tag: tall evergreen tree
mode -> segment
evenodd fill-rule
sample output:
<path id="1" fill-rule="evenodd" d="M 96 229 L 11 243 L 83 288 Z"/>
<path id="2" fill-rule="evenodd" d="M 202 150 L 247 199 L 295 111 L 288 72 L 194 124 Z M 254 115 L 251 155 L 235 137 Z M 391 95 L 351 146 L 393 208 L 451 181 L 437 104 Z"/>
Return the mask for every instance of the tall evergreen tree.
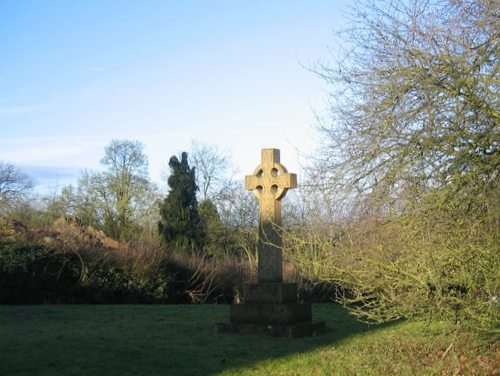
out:
<path id="1" fill-rule="evenodd" d="M 180 162 L 176 156 L 171 157 L 169 163 L 171 174 L 168 179 L 168 183 L 170 190 L 167 196 L 160 205 L 160 214 L 161 218 L 158 224 L 158 228 L 161 235 L 168 245 L 179 248 L 199 249 L 203 248 L 204 236 L 203 226 L 198 211 L 198 205 L 196 197 L 196 193 L 198 189 L 195 178 L 195 168 L 190 168 L 188 162 L 188 155 L 183 151 Z"/>

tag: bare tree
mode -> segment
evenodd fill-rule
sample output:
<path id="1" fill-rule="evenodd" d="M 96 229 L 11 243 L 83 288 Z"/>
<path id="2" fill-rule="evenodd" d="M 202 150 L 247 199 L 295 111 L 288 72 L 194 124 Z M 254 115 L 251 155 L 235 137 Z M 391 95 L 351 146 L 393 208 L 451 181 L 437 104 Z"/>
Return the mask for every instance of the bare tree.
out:
<path id="1" fill-rule="evenodd" d="M 5 210 L 20 200 L 25 197 L 25 193 L 33 187 L 33 181 L 29 176 L 12 164 L 0 161 L 0 210 Z"/>
<path id="2" fill-rule="evenodd" d="M 340 34 L 344 48 L 334 63 L 319 68 L 319 73 L 332 85 L 330 116 L 319 126 L 324 142 L 311 182 L 328 191 L 326 197 L 344 197 L 351 221 L 332 239 L 312 240 L 307 251 L 321 250 L 319 267 L 326 266 L 324 279 L 338 283 L 351 292 L 344 302 L 354 303 L 352 312 L 366 319 L 380 321 L 416 316 L 449 319 L 460 325 L 468 321 L 493 333 L 498 319 L 497 295 L 499 290 L 498 238 L 500 177 L 500 97 L 498 93 L 500 78 L 500 22 L 498 0 L 368 0 L 359 2 L 353 11 L 351 28 Z"/>
<path id="3" fill-rule="evenodd" d="M 227 150 L 222 150 L 216 146 L 204 144 L 197 141 L 192 141 L 191 146 L 191 151 L 190 155 L 192 160 L 192 164 L 196 170 L 196 181 L 200 191 L 201 197 L 200 201 L 209 199 L 215 202 L 222 197 L 230 184 L 230 180 L 226 176 L 230 163 L 230 158 Z"/>
<path id="4" fill-rule="evenodd" d="M 318 71 L 331 85 L 331 117 L 323 122 L 320 127 L 324 142 L 321 160 L 318 165 L 319 174 L 338 192 L 338 185 L 363 193 L 378 191 L 390 196 L 397 195 L 409 187 L 433 187 L 445 185 L 463 174 L 473 174 L 486 179 L 497 179 L 500 166 L 500 97 L 498 93 L 500 78 L 499 52 L 500 46 L 500 23 L 498 2 L 487 0 L 451 0 L 379 1 L 367 0 L 353 9 L 352 27 L 340 34 L 343 51 L 333 64 L 320 66 Z"/>
<path id="5" fill-rule="evenodd" d="M 148 160 L 143 151 L 143 146 L 139 141 L 121 140 L 112 140 L 110 144 L 105 148 L 105 154 L 101 161 L 102 164 L 107 167 L 107 172 L 101 175 L 95 175 L 96 188 L 102 187 L 100 196 L 106 204 L 106 209 L 105 222 L 109 224 L 110 228 L 116 228 L 111 232 L 116 238 L 126 236 L 125 232 L 131 224 L 132 214 L 135 205 L 150 187 L 150 183 L 147 174 Z"/>
<path id="6" fill-rule="evenodd" d="M 116 239 L 127 240 L 135 236 L 146 227 L 150 227 L 157 222 L 156 209 L 156 187 L 151 183 L 147 174 L 147 157 L 143 152 L 143 146 L 139 141 L 121 140 L 112 140 L 105 150 L 105 154 L 101 161 L 107 170 L 100 172 L 85 171 L 81 174 L 76 188 L 66 187 L 59 199 L 65 202 L 65 214 L 73 215 L 86 224 L 91 225 L 103 230 L 106 234 Z"/>

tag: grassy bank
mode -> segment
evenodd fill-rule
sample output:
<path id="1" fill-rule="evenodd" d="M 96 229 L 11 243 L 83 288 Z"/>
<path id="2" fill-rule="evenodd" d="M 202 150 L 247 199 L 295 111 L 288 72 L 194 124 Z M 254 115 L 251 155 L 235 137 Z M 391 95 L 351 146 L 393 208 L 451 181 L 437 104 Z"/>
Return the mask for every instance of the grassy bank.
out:
<path id="1" fill-rule="evenodd" d="M 389 374 L 416 375 L 476 374 L 481 375 L 494 374 L 500 360 L 500 350 L 488 344 L 475 335 L 446 333 L 440 324 L 427 325 L 407 322 L 383 326 L 368 326 L 355 321 L 339 306 L 330 304 L 314 305 L 314 318 L 327 321 L 330 332 L 320 336 L 302 339 L 277 338 L 249 335 L 220 334 L 214 331 L 214 323 L 227 320 L 228 305 L 70 305 L 0 306 L 0 375 L 237 375 L 385 375 Z"/>

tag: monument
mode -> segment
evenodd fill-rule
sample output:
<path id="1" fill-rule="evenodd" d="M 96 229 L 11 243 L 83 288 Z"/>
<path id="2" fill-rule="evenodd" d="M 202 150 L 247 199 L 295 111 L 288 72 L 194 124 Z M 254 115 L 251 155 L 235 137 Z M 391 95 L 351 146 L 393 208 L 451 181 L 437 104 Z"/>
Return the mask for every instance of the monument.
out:
<path id="1" fill-rule="evenodd" d="M 276 149 L 262 149 L 261 163 L 255 170 L 253 175 L 245 176 L 245 188 L 253 191 L 259 202 L 260 213 L 259 217 L 258 258 L 257 283 L 244 285 L 242 304 L 231 304 L 230 313 L 230 322 L 218 324 L 217 329 L 222 332 L 254 333 L 259 332 L 267 333 L 272 335 L 296 337 L 303 336 L 312 336 L 325 330 L 325 322 L 313 322 L 311 305 L 307 303 L 298 303 L 297 298 L 297 285 L 293 283 L 284 283 L 282 273 L 281 199 L 285 196 L 288 190 L 297 186 L 297 178 L 295 174 L 291 173 L 280 163 L 280 151 Z"/>

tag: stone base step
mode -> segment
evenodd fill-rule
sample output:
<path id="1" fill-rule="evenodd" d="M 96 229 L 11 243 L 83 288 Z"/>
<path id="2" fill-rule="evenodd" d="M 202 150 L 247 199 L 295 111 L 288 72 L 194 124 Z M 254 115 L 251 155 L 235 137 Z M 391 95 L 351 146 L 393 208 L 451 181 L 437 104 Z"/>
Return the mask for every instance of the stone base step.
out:
<path id="1" fill-rule="evenodd" d="M 269 325 L 269 324 L 278 325 L 288 325 L 303 322 L 308 322 L 312 321 L 312 309 L 310 304 L 306 303 L 271 304 L 266 303 L 245 303 L 241 304 L 233 304 L 230 308 L 230 322 L 235 323 L 243 323 Z"/>
<path id="2" fill-rule="evenodd" d="M 224 332 L 246 334 L 267 334 L 272 336 L 289 337 L 297 338 L 298 337 L 308 337 L 323 333 L 326 331 L 326 326 L 324 321 L 316 322 L 307 321 L 288 325 L 261 324 L 243 323 L 229 322 L 231 323 L 220 323 L 216 325 L 216 330 L 220 332 Z"/>
<path id="3" fill-rule="evenodd" d="M 266 282 L 261 282 L 259 283 L 244 285 L 243 298 L 244 303 L 279 303 L 277 304 L 293 303 L 297 302 L 297 283 Z"/>

